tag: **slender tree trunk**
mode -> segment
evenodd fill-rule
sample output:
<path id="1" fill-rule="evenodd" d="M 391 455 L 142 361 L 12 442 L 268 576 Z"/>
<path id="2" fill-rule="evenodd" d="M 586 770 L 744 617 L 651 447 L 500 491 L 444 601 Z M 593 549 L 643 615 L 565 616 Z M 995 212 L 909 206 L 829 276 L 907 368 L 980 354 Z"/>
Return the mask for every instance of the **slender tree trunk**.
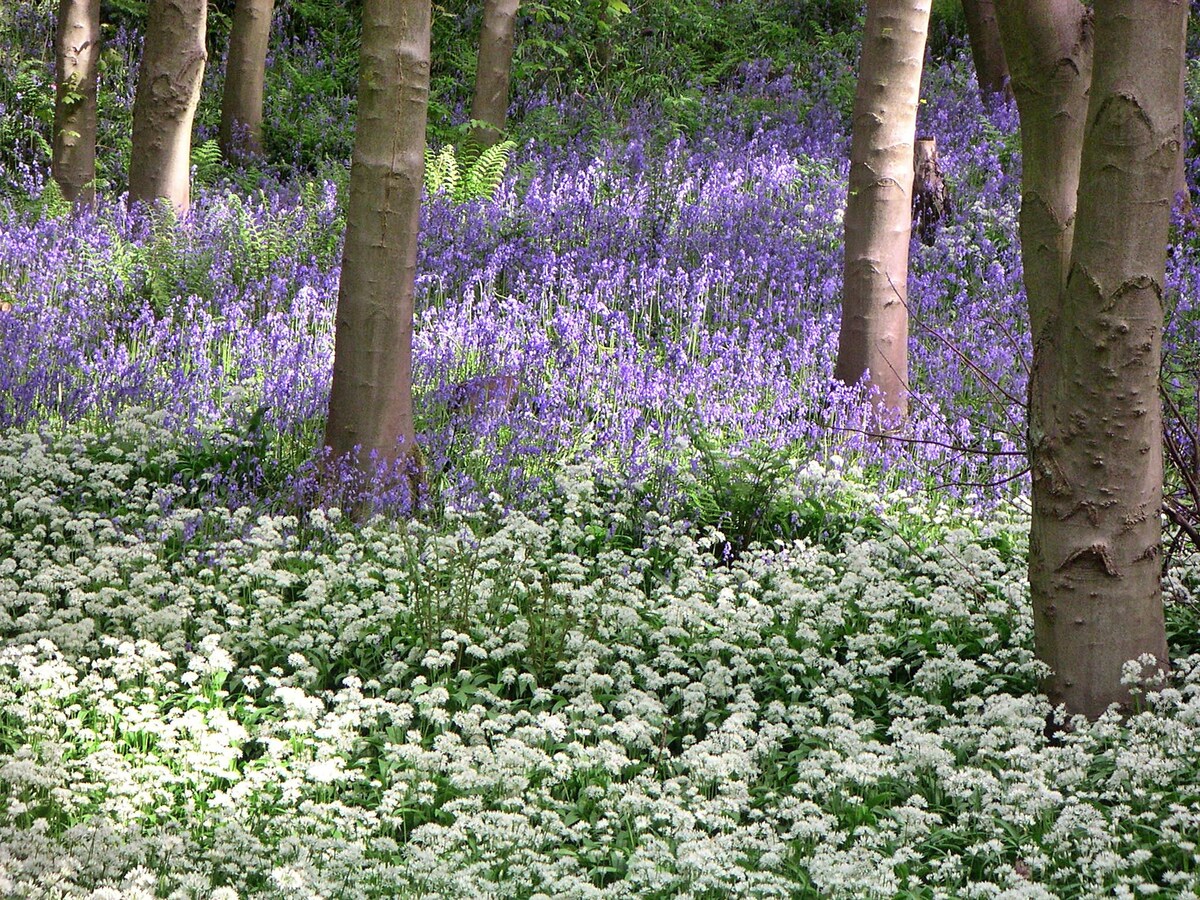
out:
<path id="1" fill-rule="evenodd" d="M 477 147 L 490 147 L 499 141 L 504 131 L 509 101 L 511 67 L 515 37 L 515 22 L 520 0 L 485 0 L 475 89 L 470 118 L 486 124 L 474 127 L 469 140 Z"/>
<path id="2" fill-rule="evenodd" d="M 167 200 L 180 215 L 187 210 L 190 202 L 190 154 L 193 119 L 198 102 L 206 59 L 205 41 L 207 0 L 150 0 L 147 23 L 134 106 L 129 185 L 130 199 L 137 201 Z"/>
<path id="3" fill-rule="evenodd" d="M 1022 122 L 1024 157 L 1022 241 L 1034 342 L 1034 362 L 1030 390 L 1030 450 L 1033 484 L 1030 578 L 1038 656 L 1053 670 L 1044 686 L 1052 702 L 1094 718 L 1112 703 L 1128 703 L 1129 690 L 1121 681 L 1124 662 L 1148 654 L 1160 669 L 1168 663 L 1161 596 L 1162 423 L 1158 387 L 1167 229 L 1181 135 L 1181 67 L 1187 6 L 1177 0 L 1095 0 L 1093 62 L 1093 14 L 1075 0 L 1011 0 L 1000 5 L 1000 18 Z"/>
<path id="4" fill-rule="evenodd" d="M 262 155 L 262 124 L 265 69 L 274 0 L 237 0 L 233 16 L 222 101 L 219 141 L 224 157 L 232 163 Z"/>
<path id="5" fill-rule="evenodd" d="M 430 67 L 431 0 L 366 0 L 364 5 L 358 111 L 336 325 L 334 368 L 325 443 L 337 457 L 358 453 L 357 464 L 370 475 L 376 465 L 385 465 L 416 453 L 412 397 L 412 331 L 419 214 L 423 182 Z"/>
<path id="6" fill-rule="evenodd" d="M 56 96 L 52 159 L 52 174 L 66 200 L 89 204 L 94 200 L 97 117 L 97 89 L 98 63 L 101 41 L 99 0 L 60 0 L 55 41 L 56 63 Z"/>
<path id="7" fill-rule="evenodd" d="M 998 98 L 1011 99 L 1013 95 L 1009 80 L 1009 69 L 1000 38 L 994 0 L 963 0 L 963 4 L 978 83 L 985 102 Z"/>
<path id="8" fill-rule="evenodd" d="M 854 108 L 848 198 L 845 220 L 844 283 L 836 378 L 853 385 L 867 372 L 871 385 L 879 390 L 882 407 L 904 414 L 907 407 L 907 341 L 908 337 L 907 276 L 911 222 L 911 199 L 916 115 L 931 0 L 869 0 Z"/>

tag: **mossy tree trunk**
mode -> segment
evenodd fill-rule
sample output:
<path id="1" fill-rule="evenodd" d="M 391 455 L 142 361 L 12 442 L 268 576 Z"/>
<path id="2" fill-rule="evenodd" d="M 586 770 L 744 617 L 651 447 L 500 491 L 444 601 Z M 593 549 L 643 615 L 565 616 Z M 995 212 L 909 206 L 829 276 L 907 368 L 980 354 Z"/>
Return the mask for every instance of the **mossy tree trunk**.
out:
<path id="1" fill-rule="evenodd" d="M 914 144 L 917 109 L 931 0 L 869 0 L 853 116 L 848 200 L 845 216 L 845 248 L 841 330 L 835 374 L 842 381 L 855 385 L 867 374 L 871 386 L 878 390 L 881 407 L 903 414 L 906 410 L 908 386 L 907 345 L 908 335 L 907 278 L 911 222 Z"/>
<path id="2" fill-rule="evenodd" d="M 262 128 L 265 69 L 274 0 L 238 0 L 234 9 L 222 99 L 219 141 L 224 159 L 233 162 L 241 162 L 262 155 Z"/>
<path id="3" fill-rule="evenodd" d="M 490 147 L 499 141 L 504 132 L 509 101 L 511 69 L 515 38 L 515 22 L 520 0 L 485 0 L 475 87 L 471 110 L 471 119 L 483 123 L 471 129 L 470 142 L 478 148 Z"/>
<path id="4" fill-rule="evenodd" d="M 1182 58 L 1188 5 L 1177 0 L 1096 0 L 1091 11 L 1076 0 L 1005 0 L 998 9 L 1020 114 L 1024 161 L 1021 237 L 1034 346 L 1030 399 L 1029 447 L 1033 484 L 1030 578 L 1038 656 L 1052 669 L 1044 687 L 1052 701 L 1071 712 L 1096 717 L 1110 705 L 1131 700 L 1121 672 L 1126 661 L 1148 655 L 1158 670 L 1168 665 L 1161 590 L 1162 424 L 1158 387 L 1168 224 L 1181 139 Z"/>
<path id="5" fill-rule="evenodd" d="M 150 0 L 133 113 L 132 147 L 129 176 L 130 199 L 137 201 L 168 201 L 179 215 L 186 211 L 190 203 L 190 163 L 192 127 L 207 58 L 205 47 L 207 0 Z"/>
<path id="6" fill-rule="evenodd" d="M 52 174 L 66 200 L 87 204 L 94 201 L 97 121 L 97 90 L 98 64 L 101 42 L 99 0 L 61 0 L 58 7 L 55 41 L 56 67 L 56 95 L 52 155 Z"/>
<path id="7" fill-rule="evenodd" d="M 358 465 L 369 474 L 416 453 L 412 395 L 412 355 L 413 303 L 429 90 L 431 0 L 365 0 L 358 105 L 345 243 L 336 318 L 334 371 L 324 443 L 338 458 L 355 454 Z"/>

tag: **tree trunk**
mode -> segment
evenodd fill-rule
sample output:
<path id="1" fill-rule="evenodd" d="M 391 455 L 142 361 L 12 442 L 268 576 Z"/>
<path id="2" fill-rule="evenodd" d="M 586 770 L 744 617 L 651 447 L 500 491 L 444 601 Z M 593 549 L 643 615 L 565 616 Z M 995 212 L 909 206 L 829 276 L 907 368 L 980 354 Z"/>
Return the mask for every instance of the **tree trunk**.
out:
<path id="1" fill-rule="evenodd" d="M 130 199 L 136 201 L 167 200 L 179 215 L 187 211 L 190 201 L 190 154 L 193 119 L 198 102 L 206 59 L 205 41 L 207 0 L 150 0 L 145 37 L 134 105 L 132 143 L 129 178 Z"/>
<path id="2" fill-rule="evenodd" d="M 357 453 L 356 463 L 367 474 L 416 452 L 412 399 L 412 354 L 413 304 L 429 90 L 431 0 L 366 0 L 364 7 L 358 111 L 336 325 L 334 368 L 325 443 L 338 458 Z"/>
<path id="3" fill-rule="evenodd" d="M 515 36 L 515 20 L 520 0 L 485 0 L 475 89 L 471 110 L 471 119 L 487 124 L 472 127 L 469 141 L 478 148 L 490 147 L 499 141 L 504 131 L 509 100 L 510 76 Z"/>
<path id="4" fill-rule="evenodd" d="M 239 162 L 262 155 L 262 122 L 265 69 L 274 0 L 237 0 L 233 16 L 222 101 L 219 141 L 223 155 L 229 162 Z"/>
<path id="5" fill-rule="evenodd" d="M 1057 326 L 1061 291 L 1066 283 L 1074 231 L 1081 148 L 1087 111 L 1087 97 L 1092 71 L 1092 29 L 1090 12 L 1077 0 L 1011 0 L 1000 5 L 999 18 L 1020 117 L 1023 164 L 1020 230 L 1024 275 L 1035 351 L 1049 325 Z"/>
<path id="6" fill-rule="evenodd" d="M 1009 81 L 1009 69 L 1000 38 L 994 0 L 962 0 L 978 83 L 985 103 L 1001 98 L 1006 100 L 1012 98 L 1013 94 Z"/>
<path id="7" fill-rule="evenodd" d="M 1052 669 L 1044 688 L 1053 703 L 1092 717 L 1131 698 L 1121 679 L 1124 662 L 1148 654 L 1161 669 L 1167 662 L 1161 591 L 1162 427 L 1158 383 L 1167 228 L 1181 134 L 1181 67 L 1187 7 L 1176 0 L 1096 0 L 1094 53 L 1092 13 L 1075 0 L 1015 0 L 1000 6 L 1000 19 L 1022 123 L 1024 174 L 1021 234 L 1034 343 L 1029 440 L 1033 485 L 1030 579 L 1038 657 Z"/>
<path id="8" fill-rule="evenodd" d="M 87 204 L 94 201 L 97 118 L 97 89 L 98 63 L 101 41 L 99 0 L 60 0 L 55 40 L 56 66 L 56 96 L 52 159 L 52 174 L 66 200 Z"/>
<path id="9" fill-rule="evenodd" d="M 931 0 L 869 0 L 854 108 L 848 199 L 845 217 L 844 283 L 836 378 L 853 385 L 866 373 L 872 386 L 880 391 L 880 406 L 903 414 L 907 407 L 907 274 L 910 236 L 915 124 Z"/>

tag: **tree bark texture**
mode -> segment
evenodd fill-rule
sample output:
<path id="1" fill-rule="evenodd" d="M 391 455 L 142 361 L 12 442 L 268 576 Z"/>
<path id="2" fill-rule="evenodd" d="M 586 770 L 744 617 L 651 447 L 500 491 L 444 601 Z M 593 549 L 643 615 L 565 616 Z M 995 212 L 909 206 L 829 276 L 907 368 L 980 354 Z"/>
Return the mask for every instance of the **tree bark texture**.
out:
<path id="1" fill-rule="evenodd" d="M 1010 78 L 1008 65 L 1000 38 L 994 0 L 963 0 L 963 5 L 978 85 L 986 103 L 997 98 L 1011 99 L 1013 95 L 1009 82 Z"/>
<path id="2" fill-rule="evenodd" d="M 150 0 L 146 30 L 134 104 L 132 144 L 129 178 L 130 200 L 141 201 L 167 200 L 180 215 L 187 210 L 190 202 L 190 159 L 192 127 L 207 57 L 205 47 L 207 0 Z"/>
<path id="3" fill-rule="evenodd" d="M 336 456 L 344 457 L 358 450 L 357 463 L 366 473 L 416 452 L 412 397 L 412 352 L 413 304 L 429 90 L 431 0 L 365 0 L 357 121 L 336 323 L 334 368 L 325 443 Z"/>
<path id="4" fill-rule="evenodd" d="M 1092 22 L 1090 12 L 1077 0 L 1002 0 L 997 11 L 1021 121 L 1022 161 L 1022 204 L 1019 223 L 1025 284 L 1035 347 L 1050 323 L 1057 327 L 1060 296 L 1066 282 L 1073 238 L 1082 146 L 1092 68 Z"/>
<path id="5" fill-rule="evenodd" d="M 930 246 L 934 245 L 941 222 L 952 214 L 952 206 L 937 152 L 936 138 L 931 137 L 921 137 L 916 140 L 914 156 L 913 223 L 923 244 Z"/>
<path id="6" fill-rule="evenodd" d="M 274 0 L 238 0 L 234 9 L 223 92 L 219 142 L 224 158 L 231 162 L 238 162 L 262 155 L 262 127 L 265 69 Z"/>
<path id="7" fill-rule="evenodd" d="M 854 385 L 867 373 L 871 386 L 879 390 L 881 407 L 904 414 L 907 407 L 908 372 L 907 365 L 908 316 L 907 309 L 907 275 L 910 237 L 915 125 L 931 0 L 870 0 L 867 6 L 862 55 L 854 104 L 848 199 L 845 217 L 845 244 L 842 317 L 835 377 Z"/>
<path id="8" fill-rule="evenodd" d="M 504 131 L 509 101 L 511 67 L 515 37 L 515 22 L 520 0 L 485 0 L 474 95 L 471 110 L 471 119 L 487 124 L 471 128 L 470 142 L 480 148 L 490 147 L 499 141 Z"/>
<path id="9" fill-rule="evenodd" d="M 97 90 L 98 64 L 101 42 L 99 0 L 62 0 L 59 4 L 55 40 L 56 66 L 56 94 L 52 157 L 52 173 L 65 199 L 89 205 L 94 199 L 97 117 Z"/>
<path id="10" fill-rule="evenodd" d="M 1024 146 L 1022 240 L 1034 341 L 1029 444 L 1033 484 L 1030 578 L 1038 656 L 1053 670 L 1044 687 L 1051 701 L 1093 718 L 1113 703 L 1129 703 L 1129 688 L 1121 683 L 1123 663 L 1148 654 L 1165 670 L 1167 653 L 1161 594 L 1162 420 L 1158 389 L 1166 245 L 1181 134 L 1181 60 L 1188 6 L 1180 0 L 1095 0 L 1094 15 L 1075 0 L 1013 0 L 1001 3 L 1001 24 L 1012 64 Z"/>

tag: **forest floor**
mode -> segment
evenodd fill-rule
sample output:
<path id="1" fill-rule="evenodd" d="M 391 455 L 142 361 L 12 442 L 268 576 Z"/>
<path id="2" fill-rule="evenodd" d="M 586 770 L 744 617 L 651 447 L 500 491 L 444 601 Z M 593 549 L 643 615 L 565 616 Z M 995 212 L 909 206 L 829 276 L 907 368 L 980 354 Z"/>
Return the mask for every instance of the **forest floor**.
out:
<path id="1" fill-rule="evenodd" d="M 216 180 L 181 223 L 130 211 L 114 200 L 76 217 L 9 205 L 0 216 L 0 896 L 36 898 L 684 897 L 1007 898 L 1200 896 L 1200 555 L 1178 547 L 1166 572 L 1174 671 L 1169 684 L 1141 694 L 1136 712 L 1061 729 L 1038 686 L 1025 574 L 1028 520 L 1022 453 L 1028 348 L 1016 231 L 1018 156 L 1012 110 L 985 113 L 959 68 L 931 74 L 921 128 L 937 137 L 956 207 L 933 246 L 913 245 L 912 415 L 903 423 L 877 423 L 868 398 L 833 381 L 847 138 L 838 112 L 783 79 L 752 75 L 675 136 L 636 116 L 625 127 L 518 146 L 496 190 L 470 199 L 445 186 L 425 208 L 415 351 L 419 427 L 431 478 L 418 498 L 347 482 L 343 496 L 319 502 L 313 458 L 328 390 L 345 183 L 314 181 L 246 192 Z M 1194 238 L 1180 228 L 1170 261 L 1169 364 L 1186 377 L 1200 269 Z M 380 514 L 363 526 L 341 512 L 366 502 Z"/>

